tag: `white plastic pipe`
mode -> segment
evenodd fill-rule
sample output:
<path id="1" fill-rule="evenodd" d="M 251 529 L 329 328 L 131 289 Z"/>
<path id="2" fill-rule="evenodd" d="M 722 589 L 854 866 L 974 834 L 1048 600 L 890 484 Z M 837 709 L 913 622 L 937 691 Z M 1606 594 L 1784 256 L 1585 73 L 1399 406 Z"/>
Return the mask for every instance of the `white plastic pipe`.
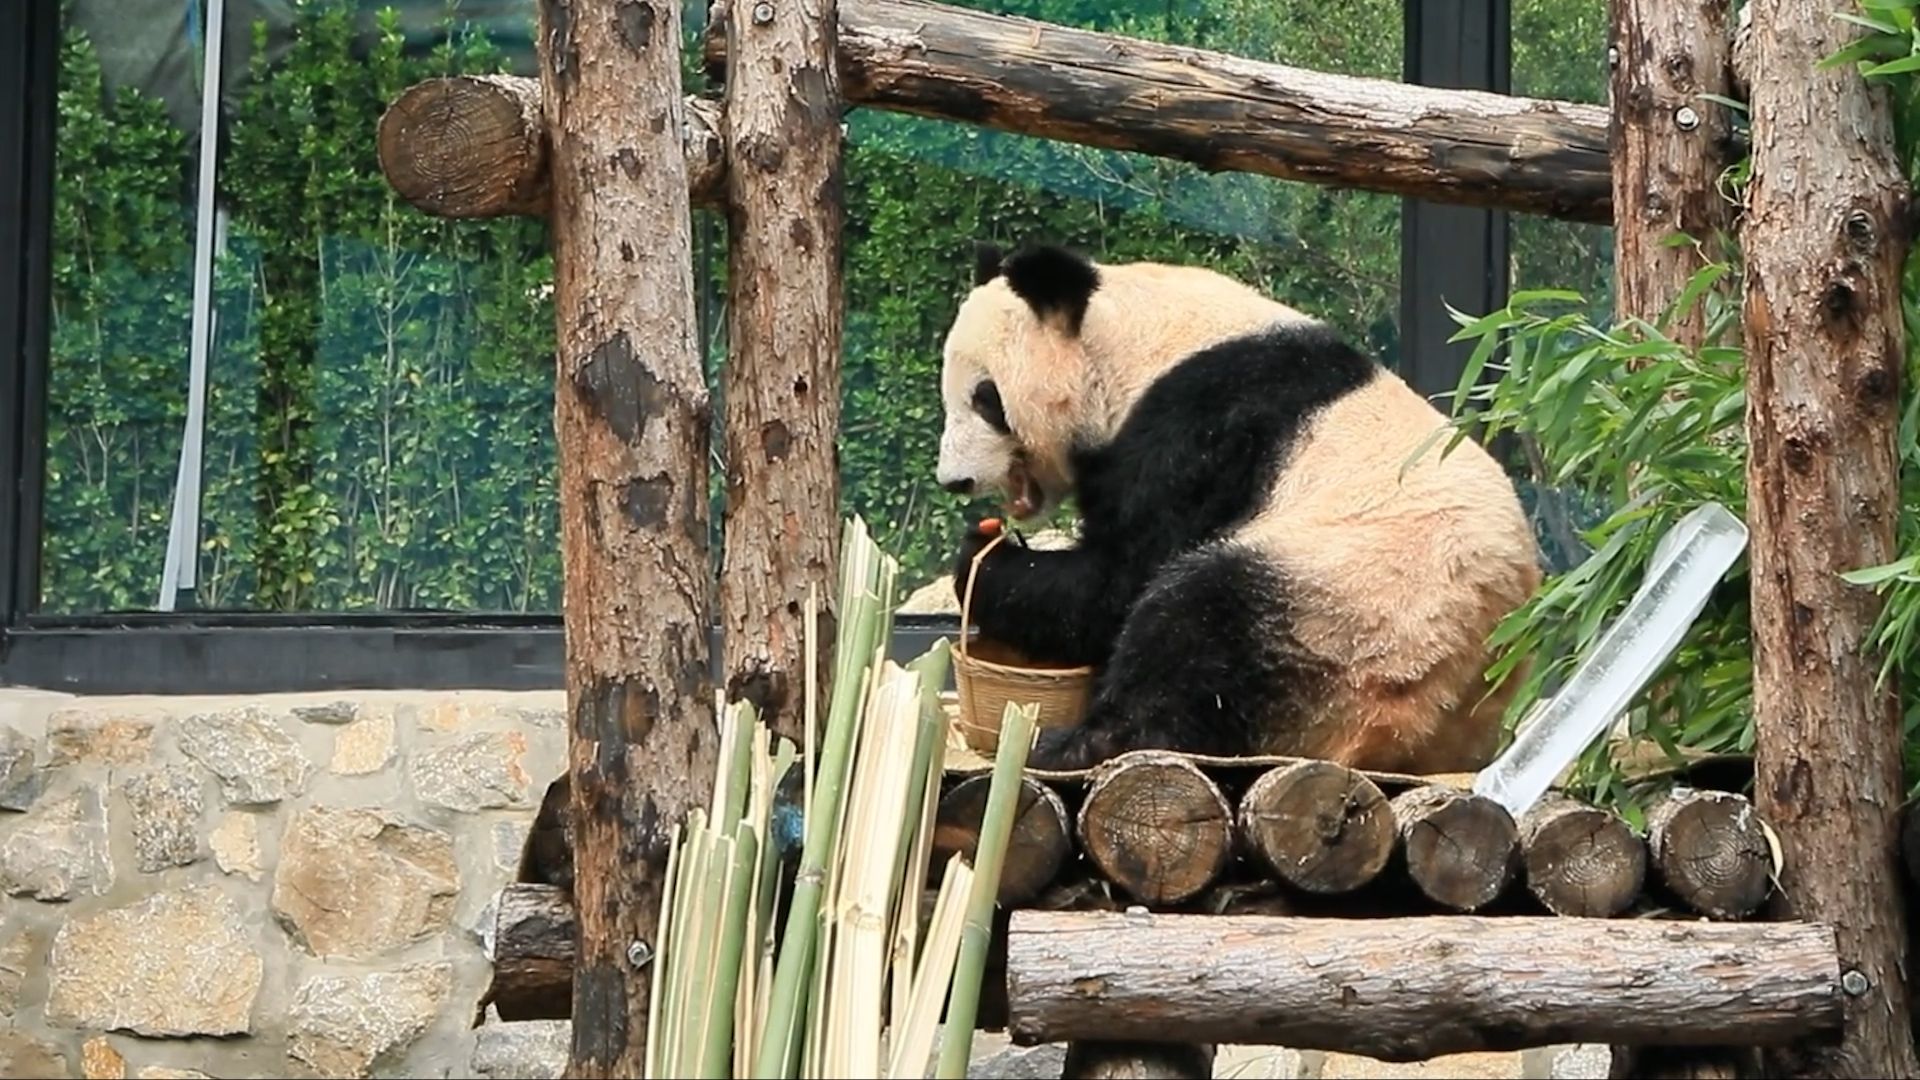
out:
<path id="1" fill-rule="evenodd" d="M 1658 541 L 1640 589 L 1579 665 L 1561 690 L 1527 717 L 1509 748 L 1477 775 L 1473 791 L 1501 803 L 1516 819 L 1533 806 L 1562 771 L 1577 760 L 1661 668 L 1699 616 L 1713 590 L 1746 548 L 1749 530 L 1741 520 L 1717 503 L 1707 503 L 1688 513 Z"/>
<path id="2" fill-rule="evenodd" d="M 160 611 L 173 611 L 178 590 L 196 586 L 207 359 L 214 325 L 211 279 L 216 220 L 214 204 L 221 88 L 224 0 L 208 0 L 203 68 L 193 292 L 187 412 L 174 492 L 170 528 L 157 607 Z"/>

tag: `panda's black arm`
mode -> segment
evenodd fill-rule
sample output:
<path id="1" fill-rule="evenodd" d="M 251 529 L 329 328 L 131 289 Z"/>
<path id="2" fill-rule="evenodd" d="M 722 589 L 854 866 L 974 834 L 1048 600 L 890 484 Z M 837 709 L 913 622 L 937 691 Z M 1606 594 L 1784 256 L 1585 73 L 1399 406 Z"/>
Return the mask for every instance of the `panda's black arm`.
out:
<path id="1" fill-rule="evenodd" d="M 1123 569 L 1096 552 L 1082 549 L 1040 551 L 1003 543 L 981 561 L 970 614 L 983 636 L 1007 644 L 1038 661 L 1063 664 L 1100 664 L 1107 658 L 1137 588 Z M 955 569 L 956 592 L 963 604 L 970 553 L 964 552 Z"/>

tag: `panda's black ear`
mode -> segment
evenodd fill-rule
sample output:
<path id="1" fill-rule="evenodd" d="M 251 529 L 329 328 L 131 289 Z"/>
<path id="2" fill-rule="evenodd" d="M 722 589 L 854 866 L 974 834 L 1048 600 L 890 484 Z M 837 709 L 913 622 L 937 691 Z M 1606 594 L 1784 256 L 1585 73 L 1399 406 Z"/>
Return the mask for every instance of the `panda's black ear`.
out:
<path id="1" fill-rule="evenodd" d="M 1027 303 L 1041 319 L 1060 317 L 1068 334 L 1075 335 L 1079 333 L 1092 295 L 1099 286 L 1099 276 L 1092 262 L 1079 254 L 1058 246 L 1046 245 L 1018 252 L 1004 261 L 1002 268 L 1011 289 Z"/>
<path id="2" fill-rule="evenodd" d="M 986 242 L 976 242 L 974 254 L 974 273 L 973 282 L 975 286 L 984 285 L 1001 274 L 1004 253 L 999 246 Z"/>

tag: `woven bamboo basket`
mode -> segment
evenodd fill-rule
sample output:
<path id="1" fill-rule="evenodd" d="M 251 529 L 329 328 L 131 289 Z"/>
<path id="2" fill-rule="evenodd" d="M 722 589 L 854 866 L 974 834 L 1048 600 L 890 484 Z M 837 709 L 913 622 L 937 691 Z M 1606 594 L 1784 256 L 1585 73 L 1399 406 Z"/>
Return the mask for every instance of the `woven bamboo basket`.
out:
<path id="1" fill-rule="evenodd" d="M 997 751 L 1000 729 L 1007 704 L 1039 706 L 1038 728 L 1072 727 L 1084 719 L 1095 670 L 1089 666 L 1038 665 L 1004 644 L 977 636 L 972 629 L 971 605 L 979 567 L 984 556 L 1007 537 L 1005 531 L 997 535 L 971 560 L 963 599 L 962 632 L 953 661 L 959 709 L 956 722 L 968 747 L 989 756 Z"/>

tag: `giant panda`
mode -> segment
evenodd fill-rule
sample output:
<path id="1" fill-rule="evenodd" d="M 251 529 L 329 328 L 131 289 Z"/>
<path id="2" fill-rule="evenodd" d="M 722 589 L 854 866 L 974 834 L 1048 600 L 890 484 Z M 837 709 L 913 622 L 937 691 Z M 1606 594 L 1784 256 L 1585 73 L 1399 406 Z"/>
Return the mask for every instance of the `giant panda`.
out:
<path id="1" fill-rule="evenodd" d="M 1317 321 L 1211 269 L 1146 262 L 1101 265 L 1061 246 L 1036 246 L 1006 256 L 987 246 L 943 344 L 941 387 L 945 413 L 935 480 L 957 495 L 999 497 L 1015 520 L 1040 518 L 1072 494 L 1081 518 L 1077 545 L 1046 552 L 1005 541 L 982 559 L 971 612 L 977 632 L 1045 663 L 1094 665 L 1097 673 L 1084 723 L 1043 732 L 1028 761 L 1036 769 L 1080 770 L 1128 750 L 1156 748 L 1223 756 L 1278 754 L 1332 760 L 1355 768 L 1422 773 L 1473 771 L 1493 758 L 1512 681 L 1496 691 L 1487 680 L 1490 632 L 1540 585 L 1541 556 L 1508 474 L 1480 444 L 1434 437 L 1447 418 L 1401 379 Z M 957 593 L 994 530 L 979 522 L 968 529 L 952 565 Z"/>

